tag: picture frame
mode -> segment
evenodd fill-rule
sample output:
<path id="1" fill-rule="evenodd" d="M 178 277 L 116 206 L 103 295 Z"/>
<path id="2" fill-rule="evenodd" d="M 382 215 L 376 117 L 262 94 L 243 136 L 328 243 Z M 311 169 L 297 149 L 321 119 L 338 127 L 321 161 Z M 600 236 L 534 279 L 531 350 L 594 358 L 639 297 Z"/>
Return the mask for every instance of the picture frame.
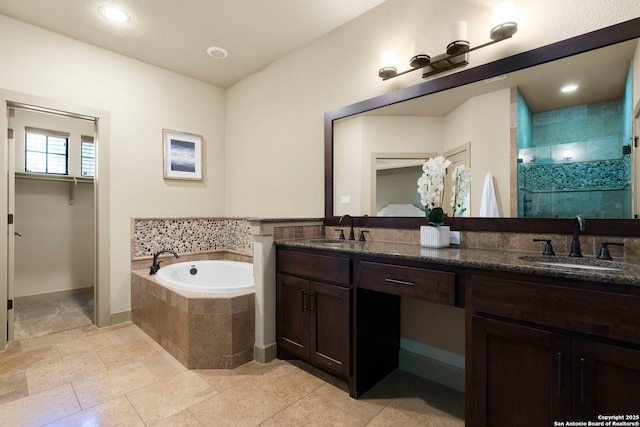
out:
<path id="1" fill-rule="evenodd" d="M 163 167 L 164 171 L 163 175 L 165 179 L 203 181 L 203 139 L 202 135 L 165 129 L 163 129 Z"/>

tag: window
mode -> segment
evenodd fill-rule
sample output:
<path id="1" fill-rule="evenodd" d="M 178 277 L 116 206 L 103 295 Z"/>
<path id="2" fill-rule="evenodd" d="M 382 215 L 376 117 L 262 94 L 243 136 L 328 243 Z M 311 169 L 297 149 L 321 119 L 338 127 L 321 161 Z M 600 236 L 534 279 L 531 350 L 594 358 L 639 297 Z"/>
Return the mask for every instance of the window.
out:
<path id="1" fill-rule="evenodd" d="M 26 128 L 25 137 L 25 171 L 35 173 L 59 174 L 68 175 L 68 144 L 69 134 L 31 128 Z"/>
<path id="2" fill-rule="evenodd" d="M 93 137 L 85 136 L 83 135 L 81 138 L 81 176 L 88 177 L 95 177 L 95 147 Z"/>

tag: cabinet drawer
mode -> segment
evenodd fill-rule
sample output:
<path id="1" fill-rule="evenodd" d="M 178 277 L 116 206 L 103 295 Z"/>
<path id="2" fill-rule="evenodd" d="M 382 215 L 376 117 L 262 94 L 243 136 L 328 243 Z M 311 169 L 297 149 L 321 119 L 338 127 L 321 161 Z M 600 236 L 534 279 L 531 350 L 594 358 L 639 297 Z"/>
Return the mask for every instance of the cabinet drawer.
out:
<path id="1" fill-rule="evenodd" d="M 351 282 L 351 260 L 347 258 L 343 258 L 312 254 L 283 250 L 277 251 L 277 264 L 278 272 L 306 278 L 344 285 L 349 285 Z"/>
<path id="2" fill-rule="evenodd" d="M 408 297 L 416 298 L 449 305 L 455 305 L 455 273 L 426 269 L 372 262 L 362 261 L 357 264 L 358 287 Z"/>
<path id="3" fill-rule="evenodd" d="M 598 291 L 589 289 L 571 288 L 557 285 L 514 280 L 482 275 L 473 275 L 470 284 L 472 310 L 476 313 L 483 313 L 553 327 L 639 344 L 638 325 L 640 325 L 640 296 Z"/>

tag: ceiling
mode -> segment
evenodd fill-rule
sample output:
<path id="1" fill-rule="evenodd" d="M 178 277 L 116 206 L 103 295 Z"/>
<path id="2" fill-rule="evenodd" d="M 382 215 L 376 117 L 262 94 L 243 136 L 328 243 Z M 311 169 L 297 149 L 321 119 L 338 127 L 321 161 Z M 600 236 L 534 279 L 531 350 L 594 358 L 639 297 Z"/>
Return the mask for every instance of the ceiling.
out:
<path id="1" fill-rule="evenodd" d="M 0 13 L 13 18 L 119 54 L 224 88 L 231 86 L 246 77 L 263 69 L 279 58 L 307 44 L 384 2 L 379 0 L 188 0 L 179 2 L 175 0 L 0 0 Z M 104 5 L 116 5 L 127 11 L 132 20 L 125 24 L 112 24 L 103 19 L 97 9 Z M 221 47 L 230 52 L 227 59 L 215 59 L 207 55 L 207 49 L 213 46 Z"/>

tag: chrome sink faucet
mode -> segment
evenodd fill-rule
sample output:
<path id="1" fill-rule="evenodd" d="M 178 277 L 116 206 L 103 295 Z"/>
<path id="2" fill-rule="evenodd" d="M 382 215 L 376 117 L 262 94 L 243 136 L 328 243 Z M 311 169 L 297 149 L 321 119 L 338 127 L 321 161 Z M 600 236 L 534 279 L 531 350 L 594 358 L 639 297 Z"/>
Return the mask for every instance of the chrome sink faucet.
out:
<path id="1" fill-rule="evenodd" d="M 353 218 L 348 214 L 344 214 L 339 220 L 339 224 L 342 224 L 343 219 L 348 218 L 350 221 L 350 232 L 348 241 L 349 240 L 355 240 L 354 227 L 354 222 Z"/>
<path id="2" fill-rule="evenodd" d="M 171 250 L 162 250 L 157 252 L 153 255 L 152 267 L 151 265 L 150 270 L 150 275 L 155 275 L 160 268 L 160 262 L 162 261 L 158 261 L 159 254 L 160 255 L 164 253 L 169 253 L 173 254 L 176 258 L 180 258 L 178 254 L 175 252 Z"/>
<path id="3" fill-rule="evenodd" d="M 586 227 L 584 218 L 580 213 L 574 218 L 573 231 L 573 239 L 571 245 L 571 250 L 569 256 L 572 257 L 582 257 L 580 245 L 579 240 L 579 235 L 580 231 L 584 231 Z"/>

